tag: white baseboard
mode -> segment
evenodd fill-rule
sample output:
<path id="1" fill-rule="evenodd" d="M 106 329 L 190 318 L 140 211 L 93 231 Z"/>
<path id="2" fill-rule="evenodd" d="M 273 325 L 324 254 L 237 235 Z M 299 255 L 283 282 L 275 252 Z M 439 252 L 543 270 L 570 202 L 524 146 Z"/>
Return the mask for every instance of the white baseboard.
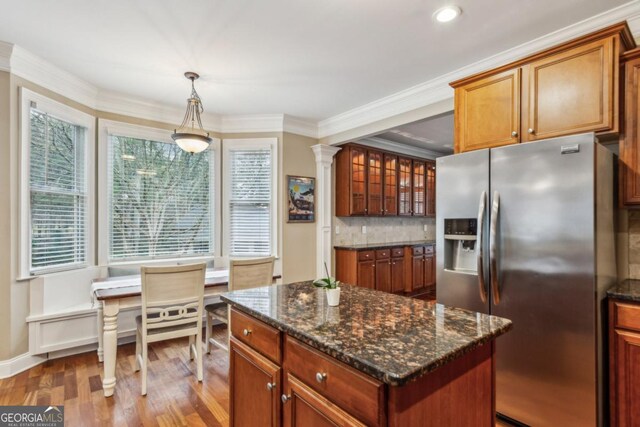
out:
<path id="1" fill-rule="evenodd" d="M 41 363 L 47 360 L 47 357 L 42 355 L 34 356 L 28 353 L 24 353 L 11 359 L 0 361 L 0 379 L 7 378 L 15 375 Z"/>

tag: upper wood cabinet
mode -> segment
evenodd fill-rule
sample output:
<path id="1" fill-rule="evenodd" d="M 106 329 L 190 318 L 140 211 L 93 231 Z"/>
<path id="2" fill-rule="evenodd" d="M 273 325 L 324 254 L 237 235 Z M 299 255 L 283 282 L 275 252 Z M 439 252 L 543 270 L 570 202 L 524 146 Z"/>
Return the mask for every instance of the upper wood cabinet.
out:
<path id="1" fill-rule="evenodd" d="M 638 145 L 640 134 L 639 122 L 640 118 L 639 102 L 640 98 L 639 84 L 640 80 L 640 48 L 631 51 L 625 60 L 623 68 L 625 77 L 624 85 L 625 93 L 625 99 L 624 134 L 620 141 L 620 151 L 619 155 L 620 165 L 620 198 L 623 205 L 629 206 L 640 205 L 640 151 Z"/>
<path id="2" fill-rule="evenodd" d="M 415 159 L 392 153 L 348 143 L 336 156 L 336 180 L 335 184 L 336 198 L 336 216 L 388 216 L 405 215 L 422 216 L 435 214 L 435 162 L 421 159 Z"/>
<path id="3" fill-rule="evenodd" d="M 499 73 L 456 88 L 455 93 L 454 122 L 454 146 L 455 152 L 461 152 L 512 144 L 518 142 L 520 123 L 520 68 Z"/>
<path id="4" fill-rule="evenodd" d="M 455 90 L 455 140 L 454 151 L 461 152 L 592 131 L 613 134 L 619 133 L 619 73 L 620 53 L 636 46 L 627 24 L 621 23 L 500 67 L 451 83 Z"/>

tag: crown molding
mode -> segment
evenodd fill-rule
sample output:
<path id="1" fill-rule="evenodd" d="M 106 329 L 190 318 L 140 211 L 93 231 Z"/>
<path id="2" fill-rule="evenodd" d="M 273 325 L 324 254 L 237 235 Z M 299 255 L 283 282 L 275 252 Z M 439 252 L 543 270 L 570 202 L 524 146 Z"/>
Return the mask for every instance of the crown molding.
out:
<path id="1" fill-rule="evenodd" d="M 0 71 L 10 72 L 11 68 L 11 57 L 13 49 L 13 45 L 12 44 L 0 41 Z"/>
<path id="2" fill-rule="evenodd" d="M 410 156 L 416 157 L 433 159 L 447 155 L 442 153 L 422 148 L 415 147 L 377 137 L 368 137 L 357 141 L 360 144 L 386 151 L 396 152 Z"/>
<path id="3" fill-rule="evenodd" d="M 318 126 L 316 122 L 306 120 L 292 116 L 288 115 L 284 115 L 284 119 L 283 128 L 284 132 L 286 132 L 318 139 Z"/>
<path id="4" fill-rule="evenodd" d="M 521 58 L 619 22 L 627 20 L 634 37 L 640 36 L 640 0 L 635 0 L 630 2 L 515 47 L 420 84 L 321 121 L 318 124 L 318 137 L 323 138 L 363 126 L 453 97 L 454 92 L 449 83 L 458 79 L 500 66 Z"/>

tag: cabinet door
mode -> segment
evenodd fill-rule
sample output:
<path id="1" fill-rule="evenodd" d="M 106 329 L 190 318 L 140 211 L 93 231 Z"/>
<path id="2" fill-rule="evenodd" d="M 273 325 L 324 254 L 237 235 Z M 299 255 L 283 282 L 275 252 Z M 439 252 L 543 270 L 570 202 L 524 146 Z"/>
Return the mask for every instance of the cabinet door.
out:
<path id="1" fill-rule="evenodd" d="M 620 146 L 621 184 L 621 200 L 624 205 L 636 205 L 640 204 L 640 151 L 639 146 L 640 136 L 639 117 L 640 119 L 639 101 L 640 93 L 639 89 L 640 67 L 640 57 L 625 64 L 625 127 L 624 137 L 621 141 Z"/>
<path id="2" fill-rule="evenodd" d="M 519 142 L 520 116 L 520 88 L 521 72 L 518 68 L 484 78 L 459 87 L 455 89 L 454 138 L 454 149 L 456 153 L 511 144 Z"/>
<path id="3" fill-rule="evenodd" d="M 391 259 L 382 259 L 376 261 L 375 274 L 375 289 L 386 292 L 391 292 Z"/>
<path id="4" fill-rule="evenodd" d="M 400 292 L 404 292 L 405 283 L 404 282 L 405 279 L 404 260 L 403 256 L 398 258 L 391 258 L 391 292 L 395 293 Z"/>
<path id="5" fill-rule="evenodd" d="M 368 260 L 366 261 L 358 261 L 358 281 L 357 285 L 366 288 L 375 289 L 375 260 Z"/>
<path id="6" fill-rule="evenodd" d="M 365 212 L 371 215 L 382 215 L 383 209 L 383 156 L 381 152 L 369 150 L 367 153 L 367 205 Z"/>
<path id="7" fill-rule="evenodd" d="M 640 425 L 640 334 L 625 331 L 616 329 L 614 330 L 615 360 L 614 374 L 615 376 L 615 388 L 616 401 L 611 411 L 615 411 L 618 426 L 636 426 Z"/>
<path id="8" fill-rule="evenodd" d="M 367 212 L 366 205 L 366 151 L 359 147 L 350 147 L 351 169 L 351 186 L 351 208 L 350 215 L 363 215 Z"/>
<path id="9" fill-rule="evenodd" d="M 425 259 L 423 255 L 413 257 L 412 285 L 412 290 L 422 289 L 425 285 L 424 277 L 425 265 Z"/>
<path id="10" fill-rule="evenodd" d="M 427 162 L 426 171 L 426 216 L 435 216 L 436 210 L 435 202 L 436 198 L 435 195 L 436 173 L 436 169 L 435 162 Z"/>
<path id="11" fill-rule="evenodd" d="M 230 426 L 256 426 L 275 427 L 280 424 L 280 394 L 281 368 L 235 338 L 231 337 L 230 342 L 229 360 L 230 366 L 229 373 L 230 395 Z"/>
<path id="12" fill-rule="evenodd" d="M 386 154 L 384 156 L 384 211 L 384 215 L 398 215 L 398 157 L 394 155 Z"/>
<path id="13" fill-rule="evenodd" d="M 412 160 L 410 159 L 400 157 L 398 160 L 398 176 L 399 180 L 398 185 L 398 195 L 399 199 L 398 206 L 398 214 L 408 216 L 412 214 L 412 201 L 411 197 L 412 193 L 412 186 L 411 182 L 412 172 Z"/>
<path id="14" fill-rule="evenodd" d="M 436 298 L 435 267 L 435 255 L 425 255 L 424 262 L 425 266 L 424 271 L 425 289 L 428 291 L 430 298 Z"/>
<path id="15" fill-rule="evenodd" d="M 614 94 L 615 69 L 619 64 L 614 54 L 615 50 L 613 37 L 583 45 L 539 60 L 523 67 L 523 122 L 522 141 L 530 141 L 584 132 L 595 131 L 617 130 L 617 107 Z"/>
<path id="16" fill-rule="evenodd" d="M 283 426 L 288 427 L 364 427 L 365 425 L 309 387 L 290 373 L 286 374 L 283 398 L 284 402 L 283 407 Z"/>
<path id="17" fill-rule="evenodd" d="M 413 182 L 412 190 L 413 208 L 413 216 L 425 216 L 426 200 L 426 190 L 425 186 L 426 164 L 424 161 L 413 160 L 413 174 L 412 178 Z"/>

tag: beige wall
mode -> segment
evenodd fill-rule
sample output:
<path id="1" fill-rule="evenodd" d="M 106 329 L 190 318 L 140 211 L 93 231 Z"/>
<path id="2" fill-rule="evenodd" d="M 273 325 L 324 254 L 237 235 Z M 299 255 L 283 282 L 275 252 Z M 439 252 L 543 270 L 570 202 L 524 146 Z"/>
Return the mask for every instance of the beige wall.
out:
<path id="1" fill-rule="evenodd" d="M 314 155 L 310 147 L 318 143 L 316 139 L 284 132 L 283 139 L 283 160 L 282 189 L 280 193 L 283 197 L 281 202 L 283 222 L 282 246 L 283 266 L 283 282 L 285 283 L 315 279 L 316 239 L 316 223 L 286 223 L 287 209 L 287 190 L 286 175 L 316 177 L 316 167 Z M 318 214 L 316 206 L 316 215 Z"/>
<path id="2" fill-rule="evenodd" d="M 28 352 L 28 330 L 26 318 L 29 314 L 29 281 L 17 282 L 19 213 L 18 203 L 19 127 L 19 88 L 24 87 L 59 102 L 94 116 L 98 119 L 104 119 L 169 130 L 175 129 L 175 124 L 147 120 L 94 110 L 9 73 L 0 72 L 0 253 L 5 254 L 0 259 L 0 343 L 0 362 Z M 278 137 L 279 167 L 278 176 L 281 184 L 277 204 L 279 247 L 283 268 L 283 281 L 293 281 L 313 278 L 313 274 L 315 253 L 315 224 L 286 224 L 284 202 L 285 174 L 293 174 L 315 176 L 315 162 L 310 146 L 319 142 L 315 139 L 280 132 L 223 134 L 212 132 L 212 136 L 222 139 Z"/>

